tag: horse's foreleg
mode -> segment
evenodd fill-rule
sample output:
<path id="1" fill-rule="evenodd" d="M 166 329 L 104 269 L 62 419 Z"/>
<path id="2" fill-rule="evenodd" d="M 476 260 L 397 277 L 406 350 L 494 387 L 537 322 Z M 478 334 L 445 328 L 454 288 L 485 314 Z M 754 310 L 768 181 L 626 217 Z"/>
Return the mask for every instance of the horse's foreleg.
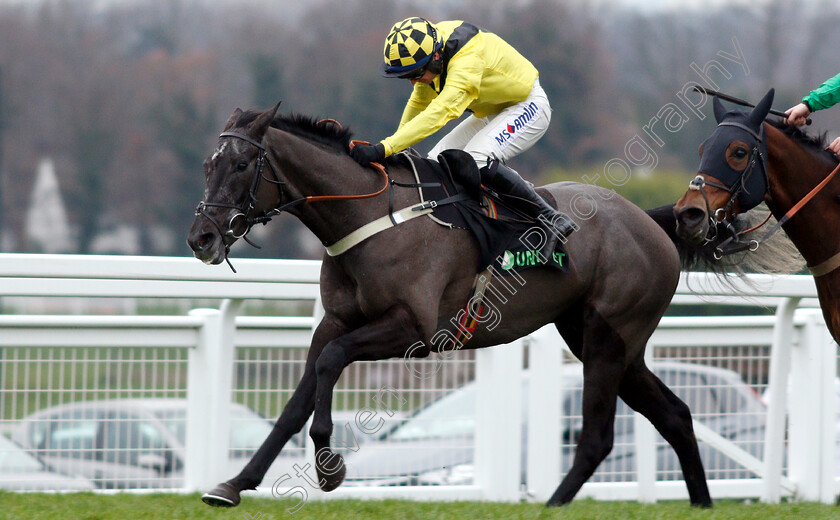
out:
<path id="1" fill-rule="evenodd" d="M 688 406 L 675 395 L 644 364 L 629 366 L 620 386 L 620 396 L 629 406 L 647 418 L 676 452 L 680 462 L 692 505 L 703 507 L 712 507 L 712 502 L 709 492 Z"/>
<path id="2" fill-rule="evenodd" d="M 249 462 L 237 476 L 203 495 L 202 500 L 209 505 L 231 507 L 238 505 L 240 501 L 240 491 L 250 489 L 255 489 L 262 481 L 267 471 L 289 439 L 302 429 L 314 409 L 316 381 L 315 367 L 316 361 L 328 342 L 346 332 L 344 328 L 328 316 L 324 318 L 315 331 L 307 357 L 304 373 L 293 394 L 287 403 L 269 435 Z"/>
<path id="3" fill-rule="evenodd" d="M 625 345 L 621 339 L 600 317 L 594 310 L 585 313 L 583 335 L 583 342 L 581 351 L 584 371 L 582 412 L 583 424 L 572 466 L 564 479 L 547 503 L 548 507 L 569 503 L 610 452 L 612 448 L 614 436 L 614 422 L 619 384 L 624 370 Z"/>
<path id="4" fill-rule="evenodd" d="M 391 308 L 378 318 L 366 325 L 330 342 L 324 349 L 316 363 L 317 384 L 314 414 L 310 434 L 316 449 L 315 460 L 319 483 L 322 490 L 331 492 L 343 482 L 346 471 L 343 458 L 331 451 L 330 438 L 333 428 L 331 417 L 331 408 L 333 389 L 343 369 L 353 361 L 386 359 L 393 357 L 403 356 L 411 346 L 421 340 L 417 321 L 410 309 L 405 305 L 401 304 Z M 429 354 L 429 348 L 414 350 L 411 355 L 421 357 Z"/>

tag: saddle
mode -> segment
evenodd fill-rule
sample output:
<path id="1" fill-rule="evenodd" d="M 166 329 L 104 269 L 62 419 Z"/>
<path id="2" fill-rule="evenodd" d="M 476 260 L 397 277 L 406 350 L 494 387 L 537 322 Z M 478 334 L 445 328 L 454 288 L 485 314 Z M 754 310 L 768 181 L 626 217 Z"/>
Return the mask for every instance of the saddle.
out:
<path id="1" fill-rule="evenodd" d="M 470 230 L 479 244 L 480 252 L 477 272 L 492 266 L 497 273 L 504 274 L 533 267 L 546 266 L 564 271 L 568 271 L 568 259 L 565 251 L 555 252 L 551 258 L 546 259 L 530 245 L 540 243 L 534 234 L 535 228 L 542 229 L 541 224 L 506 205 L 501 197 L 481 184 L 480 172 L 472 156 L 461 150 L 451 149 L 441 153 L 436 161 L 422 157 L 410 151 L 396 154 L 396 159 L 403 161 L 414 171 L 421 200 L 428 203 L 435 210 L 428 216 L 442 226 Z"/>

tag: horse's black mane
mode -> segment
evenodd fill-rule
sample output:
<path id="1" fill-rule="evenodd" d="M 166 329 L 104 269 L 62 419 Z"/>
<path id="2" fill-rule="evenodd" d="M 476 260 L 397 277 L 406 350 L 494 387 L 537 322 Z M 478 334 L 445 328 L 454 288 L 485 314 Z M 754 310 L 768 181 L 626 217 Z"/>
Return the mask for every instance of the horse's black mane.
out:
<path id="1" fill-rule="evenodd" d="M 828 141 L 827 132 L 817 135 L 810 135 L 794 125 L 786 125 L 782 119 L 766 119 L 768 123 L 779 130 L 786 136 L 792 140 L 802 145 L 816 155 L 822 158 L 828 159 L 834 164 L 838 163 L 838 159 L 832 152 L 824 150 L 828 145 Z"/>
<path id="2" fill-rule="evenodd" d="M 352 138 L 352 134 L 349 128 L 341 127 L 330 121 L 319 122 L 322 120 L 299 114 L 291 113 L 289 114 L 278 114 L 272 122 L 271 127 L 286 131 L 307 140 L 316 142 L 334 149 L 344 154 L 348 153 L 350 142 Z M 236 127 L 242 127 L 254 121 L 261 113 L 252 111 L 244 111 L 236 122 Z"/>

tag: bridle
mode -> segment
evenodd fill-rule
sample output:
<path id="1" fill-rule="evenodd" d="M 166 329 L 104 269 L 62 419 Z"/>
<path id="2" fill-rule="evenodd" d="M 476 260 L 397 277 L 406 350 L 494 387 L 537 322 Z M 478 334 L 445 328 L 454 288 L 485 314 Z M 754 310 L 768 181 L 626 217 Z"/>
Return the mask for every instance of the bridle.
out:
<path id="1" fill-rule="evenodd" d="M 825 187 L 840 170 L 840 164 L 807 194 L 794 205 L 759 240 L 742 241 L 743 236 L 761 227 L 769 221 L 770 215 L 761 223 L 749 229 L 738 232 L 727 217 L 740 193 L 746 189 L 745 185 L 760 157 L 765 179 L 765 190 L 761 195 L 762 199 L 769 188 L 769 170 L 767 162 L 766 145 L 762 146 L 764 142 L 765 128 L 763 123 L 759 133 L 740 123 L 724 121 L 717 126 L 734 126 L 745 130 L 756 139 L 753 146 L 749 165 L 741 174 L 739 180 L 731 187 L 707 181 L 699 174 L 689 184 L 689 190 L 699 190 L 706 203 L 707 214 L 711 215 L 709 200 L 703 188 L 707 185 L 730 192 L 730 199 L 726 205 L 714 212 L 714 216 L 710 216 L 711 224 L 710 229 L 716 229 L 717 223 L 723 223 L 731 236 L 715 247 L 714 257 L 719 260 L 724 256 L 748 250 L 756 251 L 760 245 L 768 240 L 806 204 Z M 821 276 L 840 265 L 836 256 L 813 268 L 809 268 L 814 276 Z M 715 235 L 706 238 L 706 243 L 715 239 Z M 731 247 L 727 247 L 730 243 L 734 243 Z M 829 270 L 828 265 L 834 266 Z"/>
<path id="2" fill-rule="evenodd" d="M 383 165 L 376 163 L 369 164 L 384 177 L 385 183 L 378 191 L 357 195 L 336 195 L 304 196 L 253 216 L 258 200 L 258 192 L 261 179 L 278 187 L 278 201 L 282 202 L 286 185 L 278 176 L 276 171 L 268 160 L 266 148 L 263 144 L 244 134 L 236 132 L 222 132 L 218 138 L 231 137 L 246 141 L 258 149 L 255 167 L 255 172 L 250 185 L 248 196 L 240 205 L 227 203 L 199 201 L 194 215 L 206 217 L 213 225 L 222 237 L 231 237 L 235 239 L 242 238 L 250 245 L 259 249 L 261 247 L 246 237 L 255 224 L 266 224 L 274 217 L 285 211 L 304 203 L 361 199 L 374 197 L 384 192 L 392 183 Z M 209 206 L 236 210 L 229 220 L 226 229 L 206 211 Z M 225 242 L 225 261 L 234 273 L 236 272 L 229 259 L 230 245 Z M 234 226 L 239 224 L 241 218 L 245 230 L 237 234 Z M 266 163 L 275 179 L 267 178 L 264 173 Z M 342 126 L 336 120 L 326 119 L 318 122 L 326 122 Z M 352 141 L 351 147 L 358 143 L 370 144 L 362 141 Z"/>
<path id="3" fill-rule="evenodd" d="M 731 236 L 716 246 L 714 253 L 715 258 L 719 260 L 724 256 L 747 250 L 755 251 L 763 241 L 769 238 L 770 234 L 759 240 L 742 241 L 742 236 L 762 226 L 767 220 L 748 230 L 738 231 L 730 218 L 737 216 L 734 210 L 735 203 L 741 195 L 761 196 L 749 209 L 760 202 L 763 198 L 769 186 L 768 167 L 765 140 L 765 128 L 763 123 L 760 127 L 760 131 L 756 132 L 751 128 L 739 122 L 723 121 L 718 126 L 733 126 L 747 132 L 755 139 L 750 153 L 749 163 L 731 186 L 706 180 L 703 176 L 698 174 L 689 184 L 689 191 L 699 191 L 705 202 L 710 221 L 710 233 L 705 240 L 707 244 L 717 239 L 717 226 L 722 223 Z M 705 186 L 710 186 L 728 192 L 730 196 L 726 204 L 712 213 L 708 196 L 705 191 Z M 765 191 L 760 194 L 750 194 L 746 187 L 758 164 L 761 164 Z M 728 248 L 725 247 L 733 242 L 738 245 Z"/>
<path id="4" fill-rule="evenodd" d="M 265 211 L 259 215 L 252 215 L 256 207 L 258 200 L 257 196 L 261 179 L 278 187 L 278 200 L 282 200 L 285 183 L 279 179 L 274 168 L 268 160 L 265 147 L 260 143 L 246 135 L 235 132 L 222 132 L 218 138 L 233 137 L 245 141 L 259 149 L 255 165 L 255 172 L 250 185 L 248 196 L 240 205 L 227 203 L 199 201 L 194 215 L 206 217 L 213 225 L 222 237 L 242 238 L 249 244 L 255 247 L 260 248 L 257 244 L 248 239 L 247 235 L 255 224 L 261 223 L 265 224 L 282 211 L 288 208 L 291 204 L 281 206 Z M 232 209 L 236 211 L 228 221 L 226 229 L 205 210 L 209 207 L 215 207 Z M 225 242 L 225 260 L 235 274 L 236 271 L 229 260 L 230 245 Z M 264 170 L 267 163 L 274 179 L 270 179 L 264 175 Z M 237 234 L 235 228 L 239 222 L 239 218 L 242 222 L 244 231 Z"/>

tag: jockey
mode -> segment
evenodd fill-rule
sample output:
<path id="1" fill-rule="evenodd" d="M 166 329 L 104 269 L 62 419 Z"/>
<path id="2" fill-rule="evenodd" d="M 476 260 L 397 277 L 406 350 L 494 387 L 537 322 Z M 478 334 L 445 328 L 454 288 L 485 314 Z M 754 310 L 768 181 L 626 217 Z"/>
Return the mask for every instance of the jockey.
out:
<path id="1" fill-rule="evenodd" d="M 828 108 L 840 102 L 840 73 L 822 83 L 818 88 L 812 91 L 802 99 L 802 102 L 792 107 L 785 112 L 788 116 L 785 122 L 796 126 L 800 126 L 804 125 L 808 116 L 815 111 Z M 840 155 L 840 137 L 837 137 L 827 148 L 837 155 Z"/>
<path id="2" fill-rule="evenodd" d="M 548 231 L 545 250 L 553 252 L 559 238 L 568 236 L 576 227 L 571 219 L 551 206 L 514 170 L 506 166 L 503 162 L 532 147 L 546 132 L 551 116 L 551 107 L 539 82 L 537 68 L 498 36 L 463 21 L 445 21 L 434 24 L 422 18 L 412 17 L 395 24 L 385 40 L 384 60 L 379 69 L 384 77 L 409 79 L 414 87 L 396 132 L 374 145 L 353 147 L 350 155 L 362 165 L 377 162 L 426 138 L 467 111 L 471 114 L 437 143 L 429 153 L 431 159 L 447 149 L 460 149 L 469 153 L 479 165 L 483 184 L 505 196 L 517 208 L 542 223 Z"/>

